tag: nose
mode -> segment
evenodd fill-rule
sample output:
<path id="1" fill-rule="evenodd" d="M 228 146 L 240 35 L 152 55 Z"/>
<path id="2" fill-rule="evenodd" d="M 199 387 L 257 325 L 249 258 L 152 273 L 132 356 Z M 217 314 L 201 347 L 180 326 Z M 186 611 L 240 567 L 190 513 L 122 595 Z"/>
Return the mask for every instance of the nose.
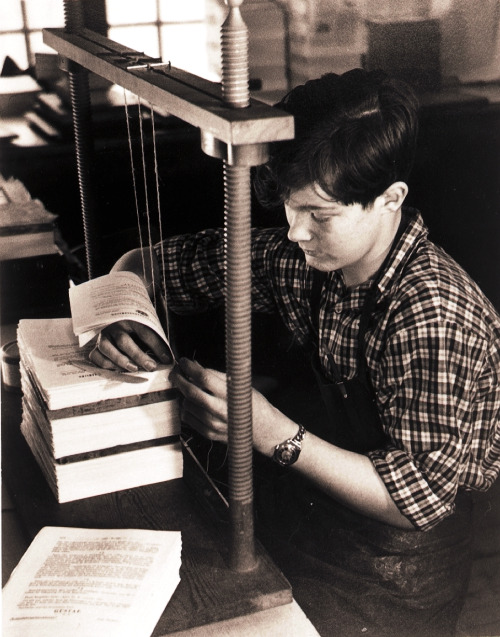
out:
<path id="1" fill-rule="evenodd" d="M 288 237 L 291 242 L 302 243 L 310 241 L 312 237 L 312 234 L 309 227 L 308 215 L 304 213 L 294 211 L 290 209 L 286 209 L 287 219 L 289 224 Z"/>

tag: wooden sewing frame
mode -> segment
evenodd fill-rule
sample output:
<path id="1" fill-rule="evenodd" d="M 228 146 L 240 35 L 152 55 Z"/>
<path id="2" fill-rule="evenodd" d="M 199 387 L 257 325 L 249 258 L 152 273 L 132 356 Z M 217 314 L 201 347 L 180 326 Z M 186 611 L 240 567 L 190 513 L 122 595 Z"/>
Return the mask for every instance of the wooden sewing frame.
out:
<path id="1" fill-rule="evenodd" d="M 228 370 L 229 470 L 229 578 L 236 578 L 238 589 L 246 590 L 241 578 L 247 577 L 251 587 L 262 581 L 270 592 L 268 602 L 255 601 L 250 594 L 241 612 L 291 602 L 291 593 L 281 579 L 269 574 L 269 561 L 254 543 L 253 530 L 251 383 L 251 335 L 250 197 L 247 189 L 239 202 L 238 182 L 249 183 L 250 168 L 266 162 L 269 143 L 294 138 L 293 116 L 254 99 L 241 109 L 229 103 L 220 84 L 211 82 L 124 46 L 85 28 L 76 30 L 66 29 L 44 29 L 44 42 L 62 56 L 62 65 L 69 73 L 90 71 L 131 92 L 149 103 L 195 127 L 200 128 L 201 146 L 205 153 L 223 160 L 226 172 L 225 182 L 235 175 L 236 187 L 226 187 L 226 323 L 238 323 L 226 338 L 226 356 Z M 238 13 L 240 0 L 235 0 L 229 4 Z M 231 312 L 239 313 L 240 318 L 232 318 Z M 241 414 L 240 403 L 245 405 Z"/>

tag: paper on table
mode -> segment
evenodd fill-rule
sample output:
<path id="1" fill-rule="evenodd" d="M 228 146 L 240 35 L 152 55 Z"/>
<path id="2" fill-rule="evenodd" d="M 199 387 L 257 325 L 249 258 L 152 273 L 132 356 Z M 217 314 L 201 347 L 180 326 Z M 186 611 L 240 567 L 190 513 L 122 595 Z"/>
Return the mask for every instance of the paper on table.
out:
<path id="1" fill-rule="evenodd" d="M 180 580 L 179 573 L 181 562 L 181 533 L 177 531 L 165 531 L 130 529 L 93 529 L 54 527 L 44 527 L 35 538 L 3 589 L 3 637 L 25 637 L 31 635 L 54 637 L 72 635 L 76 637 L 149 637 Z"/>
<path id="2" fill-rule="evenodd" d="M 74 334 L 79 337 L 80 346 L 84 345 L 94 338 L 103 328 L 112 323 L 121 320 L 133 320 L 143 324 L 154 330 L 164 341 L 171 348 L 143 282 L 140 277 L 130 271 L 113 272 L 73 287 L 69 291 Z"/>

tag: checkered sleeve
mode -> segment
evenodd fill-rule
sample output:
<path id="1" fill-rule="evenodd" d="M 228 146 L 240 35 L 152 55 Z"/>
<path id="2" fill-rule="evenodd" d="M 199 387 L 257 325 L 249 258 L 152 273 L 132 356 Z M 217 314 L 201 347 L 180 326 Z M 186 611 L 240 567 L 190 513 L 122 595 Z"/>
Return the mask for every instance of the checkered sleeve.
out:
<path id="1" fill-rule="evenodd" d="M 179 314 L 197 313 L 218 305 L 223 302 L 225 285 L 224 278 L 224 231 L 220 229 L 213 229 L 191 234 L 178 235 L 164 240 L 154 247 L 160 268 L 163 290 L 166 291 L 169 308 Z M 275 312 L 276 308 L 271 282 L 274 271 L 274 253 L 276 249 L 276 239 L 283 235 L 283 229 L 253 229 L 252 234 L 252 307 L 255 312 Z"/>
<path id="2" fill-rule="evenodd" d="M 168 307 L 177 314 L 185 314 L 202 312 L 223 302 L 224 296 L 224 260 L 223 231 L 218 229 L 204 231 L 194 234 L 187 234 L 170 237 L 155 246 L 155 252 L 159 263 L 163 289 L 166 293 Z"/>
<path id="3" fill-rule="evenodd" d="M 395 331 L 387 344 L 380 373 L 384 380 L 376 390 L 382 421 L 391 441 L 387 447 L 369 453 L 370 458 L 399 509 L 418 529 L 427 530 L 453 512 L 455 495 L 459 486 L 471 486 L 471 477 L 466 474 L 470 465 L 486 467 L 496 456 L 496 467 L 499 459 L 498 416 L 500 405 L 500 393 L 498 373 L 498 347 L 493 355 L 487 339 L 479 333 L 445 320 L 436 320 Z M 496 477 L 497 469 L 491 473 L 474 476 L 475 488 L 487 488 Z"/>

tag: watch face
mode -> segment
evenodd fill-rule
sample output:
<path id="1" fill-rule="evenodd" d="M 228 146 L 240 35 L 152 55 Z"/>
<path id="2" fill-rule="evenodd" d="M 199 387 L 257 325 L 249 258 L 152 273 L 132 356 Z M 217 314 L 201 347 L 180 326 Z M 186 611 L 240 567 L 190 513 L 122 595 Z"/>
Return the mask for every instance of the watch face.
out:
<path id="1" fill-rule="evenodd" d="M 277 462 L 283 465 L 289 465 L 295 462 L 299 456 L 300 450 L 300 446 L 288 441 L 279 445 L 275 452 L 274 457 Z"/>

